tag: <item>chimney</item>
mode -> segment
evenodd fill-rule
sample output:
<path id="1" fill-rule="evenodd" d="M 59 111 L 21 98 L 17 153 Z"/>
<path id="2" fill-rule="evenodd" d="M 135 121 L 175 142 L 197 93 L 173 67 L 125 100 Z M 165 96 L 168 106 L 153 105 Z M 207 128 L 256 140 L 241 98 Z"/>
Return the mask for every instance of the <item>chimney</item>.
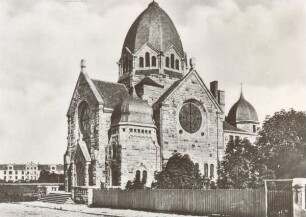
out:
<path id="1" fill-rule="evenodd" d="M 210 90 L 212 94 L 215 98 L 217 101 L 218 102 L 219 102 L 218 97 L 218 81 L 214 81 L 210 82 Z"/>
<path id="2" fill-rule="evenodd" d="M 225 112 L 225 91 L 221 90 L 219 90 L 218 93 L 218 103 L 220 106 L 223 112 Z"/>

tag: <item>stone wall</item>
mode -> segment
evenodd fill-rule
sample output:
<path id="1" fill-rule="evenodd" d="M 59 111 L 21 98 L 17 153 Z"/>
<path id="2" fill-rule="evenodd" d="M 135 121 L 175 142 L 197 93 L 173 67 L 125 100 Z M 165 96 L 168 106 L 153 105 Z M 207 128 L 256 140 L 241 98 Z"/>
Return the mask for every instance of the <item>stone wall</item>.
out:
<path id="1" fill-rule="evenodd" d="M 154 172 L 160 170 L 160 148 L 157 142 L 156 131 L 154 127 L 137 126 L 129 125 L 128 126 L 124 125 L 119 127 L 114 130 L 108 147 L 106 152 L 107 154 L 107 163 L 109 172 L 106 174 L 111 174 L 111 165 L 116 163 L 120 172 L 120 179 L 118 187 L 125 188 L 126 184 L 129 180 L 132 181 L 134 180 L 136 175 L 136 171 L 139 170 L 141 175 L 140 174 L 140 179 L 142 179 L 143 171 L 147 171 L 147 186 L 150 187 L 154 177 Z M 116 159 L 113 158 L 112 154 L 112 145 L 116 145 L 118 150 L 116 155 Z M 111 185 L 111 180 L 109 179 L 108 185 Z"/>
<path id="2" fill-rule="evenodd" d="M 213 103 L 211 95 L 194 73 L 191 73 L 174 92 L 169 99 L 165 100 L 154 116 L 160 118 L 156 122 L 158 125 L 160 142 L 162 150 L 163 164 L 171 157 L 173 152 L 178 152 L 182 154 L 188 154 L 192 161 L 199 164 L 200 171 L 204 174 L 204 164 L 214 165 L 214 178 L 217 178 L 217 168 L 218 152 L 223 150 L 223 127 L 222 123 L 224 116 L 218 112 L 221 110 Z M 198 104 L 202 115 L 202 123 L 200 129 L 196 132 L 191 134 L 183 130 L 179 121 L 179 112 L 184 103 L 189 100 L 191 100 Z"/>

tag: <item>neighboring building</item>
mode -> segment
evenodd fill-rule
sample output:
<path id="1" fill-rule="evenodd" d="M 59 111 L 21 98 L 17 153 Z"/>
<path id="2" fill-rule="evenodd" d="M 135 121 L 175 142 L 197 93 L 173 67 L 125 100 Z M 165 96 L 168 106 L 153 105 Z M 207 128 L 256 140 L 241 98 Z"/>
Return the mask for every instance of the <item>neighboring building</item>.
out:
<path id="1" fill-rule="evenodd" d="M 239 115 L 244 113 L 244 109 L 250 109 L 242 98 L 229 115 L 229 123 L 225 122 L 225 92 L 218 89 L 218 81 L 212 81 L 209 89 L 195 69 L 195 62 L 192 58 L 189 65 L 186 57 L 179 34 L 170 18 L 166 13 L 156 2 L 152 2 L 144 12 L 140 14 L 130 28 L 124 42 L 119 63 L 119 76 L 118 83 L 107 82 L 90 78 L 86 71 L 86 62 L 81 60 L 81 71 L 71 101 L 67 114 L 68 122 L 68 141 L 67 150 L 64 156 L 65 170 L 65 191 L 70 191 L 72 186 L 99 186 L 103 183 L 108 187 L 117 187 L 124 188 L 127 181 L 137 179 L 146 181 L 146 185 L 150 186 L 156 171 L 160 171 L 169 158 L 176 152 L 189 155 L 192 161 L 199 165 L 201 173 L 214 180 L 217 178 L 217 165 L 224 153 L 227 138 L 232 136 L 249 137 L 256 137 L 255 133 L 249 131 L 249 125 L 259 124 L 257 118 L 238 119 Z"/>
<path id="2" fill-rule="evenodd" d="M 64 172 L 63 170 L 64 168 L 62 164 L 38 164 L 31 162 L 30 163 L 24 164 L 0 164 L 0 180 L 3 180 L 7 182 L 26 181 L 34 181 L 39 179 L 40 173 L 43 170 L 50 171 L 51 173 L 53 172 L 57 174 L 63 174 Z"/>

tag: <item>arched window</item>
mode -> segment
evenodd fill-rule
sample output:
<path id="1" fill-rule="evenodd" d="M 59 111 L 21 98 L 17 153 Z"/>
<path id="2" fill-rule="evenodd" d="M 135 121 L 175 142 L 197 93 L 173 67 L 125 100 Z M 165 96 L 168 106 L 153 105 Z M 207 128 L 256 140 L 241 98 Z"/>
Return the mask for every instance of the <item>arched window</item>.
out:
<path id="1" fill-rule="evenodd" d="M 139 59 L 139 66 L 140 68 L 144 67 L 144 59 L 145 58 L 141 57 Z"/>
<path id="2" fill-rule="evenodd" d="M 175 69 L 174 68 L 174 54 L 171 54 L 171 68 Z"/>
<path id="3" fill-rule="evenodd" d="M 210 178 L 214 178 L 214 166 L 212 163 L 210 166 Z"/>
<path id="4" fill-rule="evenodd" d="M 117 153 L 115 144 L 113 144 L 112 147 L 113 154 L 113 158 L 114 160 L 117 156 Z"/>
<path id="5" fill-rule="evenodd" d="M 204 176 L 207 177 L 208 177 L 208 165 L 206 162 L 204 165 Z"/>
<path id="6" fill-rule="evenodd" d="M 156 67 L 156 57 L 154 56 L 152 56 L 152 67 Z"/>
<path id="7" fill-rule="evenodd" d="M 144 184 L 147 182 L 147 172 L 145 169 L 143 172 L 143 176 L 142 181 Z"/>
<path id="8" fill-rule="evenodd" d="M 140 171 L 138 169 L 136 172 L 136 181 L 140 182 Z"/>
<path id="9" fill-rule="evenodd" d="M 179 70 L 179 60 L 177 58 L 176 62 L 175 66 L 176 64 L 176 70 Z"/>
<path id="10" fill-rule="evenodd" d="M 166 67 L 170 68 L 169 67 L 169 57 L 166 57 Z"/>
<path id="11" fill-rule="evenodd" d="M 151 53 L 147 52 L 145 54 L 145 65 L 146 67 L 150 67 L 150 54 Z"/>

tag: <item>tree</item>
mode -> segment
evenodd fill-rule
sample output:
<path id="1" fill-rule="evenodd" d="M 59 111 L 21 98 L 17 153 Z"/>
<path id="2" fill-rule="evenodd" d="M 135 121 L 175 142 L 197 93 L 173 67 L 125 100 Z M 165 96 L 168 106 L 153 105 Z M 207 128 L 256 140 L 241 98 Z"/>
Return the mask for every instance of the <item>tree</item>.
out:
<path id="1" fill-rule="evenodd" d="M 156 182 L 153 182 L 152 185 L 153 188 L 162 189 L 202 189 L 204 186 L 204 179 L 201 174 L 199 170 L 199 166 L 192 161 L 188 155 L 182 155 L 178 153 L 174 153 L 172 157 L 170 157 L 166 165 L 161 172 L 155 173 L 155 178 Z"/>
<path id="2" fill-rule="evenodd" d="M 50 173 L 50 172 L 46 170 L 42 170 L 39 177 L 38 182 L 43 183 L 63 183 L 64 181 L 64 175 L 62 174 Z"/>
<path id="3" fill-rule="evenodd" d="M 306 161 L 305 157 L 306 155 L 305 151 L 306 123 L 306 117 L 305 112 L 297 111 L 292 109 L 288 111 L 282 110 L 280 112 L 276 112 L 272 117 L 267 116 L 263 124 L 262 130 L 259 133 L 259 137 L 257 144 L 262 159 L 270 169 L 274 170 L 277 178 L 285 178 L 306 177 Z"/>
<path id="4" fill-rule="evenodd" d="M 230 141 L 227 146 L 223 160 L 220 165 L 218 169 L 219 176 L 218 177 L 217 184 L 219 188 L 234 188 L 238 189 L 253 188 L 258 188 L 263 186 L 263 179 L 272 178 L 274 177 L 273 171 L 269 170 L 260 160 L 257 147 L 253 145 L 246 139 L 242 140 Z"/>

